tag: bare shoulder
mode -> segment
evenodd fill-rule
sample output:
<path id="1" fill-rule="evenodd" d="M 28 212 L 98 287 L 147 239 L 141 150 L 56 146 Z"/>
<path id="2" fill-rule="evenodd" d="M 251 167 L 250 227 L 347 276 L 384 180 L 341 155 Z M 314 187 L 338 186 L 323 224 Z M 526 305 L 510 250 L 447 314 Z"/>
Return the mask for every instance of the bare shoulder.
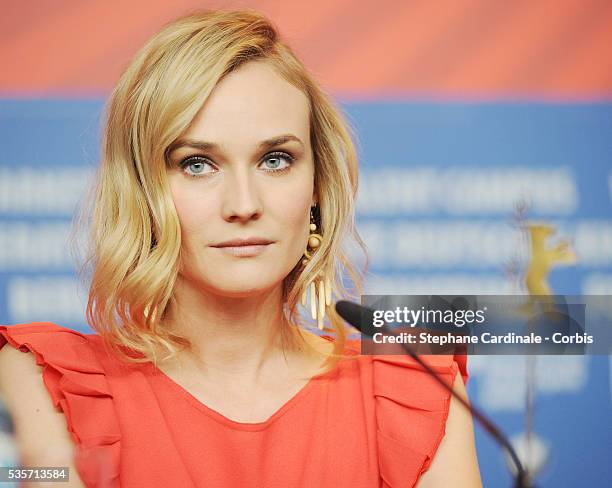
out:
<path id="1" fill-rule="evenodd" d="M 38 381 L 42 386 L 42 379 L 37 381 L 38 376 L 41 376 L 42 368 L 36 364 L 35 356 L 30 353 L 25 353 L 7 344 L 0 349 L 0 392 L 9 404 L 16 404 L 28 399 L 28 395 L 33 395 Z"/>
<path id="2" fill-rule="evenodd" d="M 445 486 L 454 486 L 460 488 L 481 488 L 482 486 L 476 452 L 471 414 L 452 396 L 445 430 L 445 434 L 441 442 L 429 468 L 421 477 L 418 484 L 418 488 L 435 488 Z M 467 400 L 467 393 L 461 376 L 458 372 L 454 381 L 453 388 L 460 396 Z"/>
<path id="3" fill-rule="evenodd" d="M 37 365 L 34 355 L 29 352 L 23 352 L 7 344 L 0 348 L 0 393 L 14 422 L 17 441 L 23 466 L 68 466 L 70 470 L 71 486 L 76 487 L 84 486 L 80 480 L 74 467 L 74 443 L 67 429 L 66 419 L 62 411 L 54 407 L 49 393 L 44 384 L 42 376 L 42 366 Z"/>

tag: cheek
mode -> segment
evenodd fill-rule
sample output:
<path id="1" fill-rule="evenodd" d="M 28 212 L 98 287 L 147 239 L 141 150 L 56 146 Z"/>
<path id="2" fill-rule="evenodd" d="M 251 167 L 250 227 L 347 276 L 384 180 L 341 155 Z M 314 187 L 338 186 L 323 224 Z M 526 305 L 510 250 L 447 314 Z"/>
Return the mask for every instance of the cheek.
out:
<path id="1" fill-rule="evenodd" d="M 171 184 L 172 196 L 174 204 L 180 223 L 182 240 L 187 248 L 193 237 L 202 233 L 205 228 L 201 222 L 210 222 L 212 218 L 212 206 L 207 203 L 201 192 L 194 193 L 189 191 L 189 189 L 183 188 L 178 183 Z"/>
<path id="2" fill-rule="evenodd" d="M 284 204 L 276 207 L 276 219 L 282 232 L 281 237 L 287 241 L 287 248 L 290 249 L 289 255 L 292 261 L 300 257 L 305 249 L 309 233 L 310 213 L 310 208 L 312 201 L 312 192 L 294 192 L 292 195 L 284 200 Z"/>

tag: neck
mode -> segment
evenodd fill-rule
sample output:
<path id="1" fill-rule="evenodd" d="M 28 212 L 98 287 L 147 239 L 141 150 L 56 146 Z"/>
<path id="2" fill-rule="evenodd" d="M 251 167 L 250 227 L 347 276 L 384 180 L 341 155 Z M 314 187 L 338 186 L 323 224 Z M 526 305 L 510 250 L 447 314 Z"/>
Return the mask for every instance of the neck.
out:
<path id="1" fill-rule="evenodd" d="M 164 324 L 177 333 L 189 339 L 193 347 L 188 353 L 189 361 L 194 361 L 203 374 L 225 377 L 233 377 L 250 378 L 255 381 L 263 374 L 264 370 L 277 367 L 283 355 L 281 340 L 281 328 L 288 326 L 282 312 L 282 284 L 274 289 L 243 297 L 220 296 L 197 288 L 191 283 L 179 277 L 175 288 L 174 299 Z"/>

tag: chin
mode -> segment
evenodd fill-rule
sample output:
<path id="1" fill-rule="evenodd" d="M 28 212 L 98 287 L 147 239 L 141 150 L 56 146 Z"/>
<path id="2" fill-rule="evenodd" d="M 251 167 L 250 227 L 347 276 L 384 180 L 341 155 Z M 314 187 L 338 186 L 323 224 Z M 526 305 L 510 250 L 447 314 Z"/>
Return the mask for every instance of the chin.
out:
<path id="1" fill-rule="evenodd" d="M 278 263 L 265 262 L 259 263 L 224 263 L 218 260 L 215 264 L 200 262 L 196 266 L 188 267 L 188 273 L 181 273 L 185 279 L 197 288 L 207 290 L 215 295 L 238 298 L 251 296 L 272 290 L 281 285 L 285 278 L 292 270 L 286 270 Z"/>
<path id="2" fill-rule="evenodd" d="M 212 276 L 209 274 L 206 278 L 207 285 L 206 287 L 216 294 L 229 297 L 246 297 L 264 292 L 268 292 L 281 284 L 284 276 L 273 274 L 259 269 L 257 270 L 232 272 L 228 270 L 224 273 L 216 273 Z"/>
<path id="3" fill-rule="evenodd" d="M 244 298 L 266 292 L 268 292 L 276 286 L 276 283 L 272 283 L 265 285 L 249 285 L 248 283 L 242 282 L 243 283 L 229 284 L 225 285 L 217 283 L 213 291 L 218 295 L 230 298 Z"/>

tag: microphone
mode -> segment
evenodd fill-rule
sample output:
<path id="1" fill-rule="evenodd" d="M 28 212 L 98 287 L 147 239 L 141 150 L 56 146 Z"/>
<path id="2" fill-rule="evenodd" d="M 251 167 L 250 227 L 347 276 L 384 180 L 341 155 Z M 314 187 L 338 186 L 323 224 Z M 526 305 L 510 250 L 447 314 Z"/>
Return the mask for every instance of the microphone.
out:
<path id="1" fill-rule="evenodd" d="M 515 488 L 533 488 L 527 472 L 520 461 L 517 454 L 509 441 L 499 428 L 478 408 L 471 405 L 459 395 L 427 364 L 405 343 L 401 342 L 403 349 L 446 390 L 465 407 L 484 429 L 509 456 L 516 469 L 516 475 L 513 474 Z M 344 320 L 364 334 L 372 336 L 372 328 L 374 311 L 367 307 L 345 300 L 336 302 L 335 308 L 337 312 Z M 388 335 L 398 335 L 385 324 L 381 327 Z M 363 321 L 364 316 L 370 319 Z"/>

